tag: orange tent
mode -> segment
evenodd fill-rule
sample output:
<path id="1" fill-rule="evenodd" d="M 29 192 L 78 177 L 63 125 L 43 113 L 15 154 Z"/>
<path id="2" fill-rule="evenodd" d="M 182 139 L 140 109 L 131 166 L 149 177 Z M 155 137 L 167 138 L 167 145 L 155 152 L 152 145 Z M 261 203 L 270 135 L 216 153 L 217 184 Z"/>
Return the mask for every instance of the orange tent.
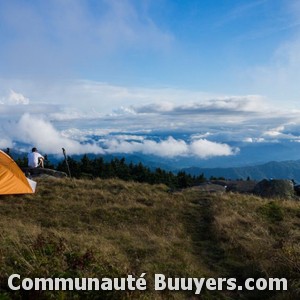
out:
<path id="1" fill-rule="evenodd" d="M 4 152 L 0 150 L 0 195 L 11 194 L 30 194 L 35 192 L 36 182 L 31 180 L 27 178 L 18 166 L 11 157 Z"/>

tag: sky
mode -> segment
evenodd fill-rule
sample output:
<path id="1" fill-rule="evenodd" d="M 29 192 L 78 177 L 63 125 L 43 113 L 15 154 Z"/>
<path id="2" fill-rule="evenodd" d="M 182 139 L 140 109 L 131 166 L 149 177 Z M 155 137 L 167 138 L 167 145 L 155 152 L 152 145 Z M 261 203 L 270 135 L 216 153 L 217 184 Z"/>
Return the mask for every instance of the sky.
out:
<path id="1" fill-rule="evenodd" d="M 32 144 L 46 152 L 57 153 L 63 145 L 73 153 L 93 152 L 98 154 L 115 152 L 154 154 L 165 157 L 188 156 L 206 157 L 235 155 L 243 149 L 232 146 L 232 142 L 251 143 L 290 141 L 299 143 L 300 139 L 299 79 L 300 71 L 300 2 L 296 0 L 201 0 L 56 0 L 42 1 L 0 0 L 0 147 L 16 147 L 17 142 Z M 96 143 L 85 143 L 90 135 L 101 137 Z M 153 139 L 154 132 L 165 132 L 158 141 Z M 176 138 L 178 132 L 187 133 L 187 138 Z"/>

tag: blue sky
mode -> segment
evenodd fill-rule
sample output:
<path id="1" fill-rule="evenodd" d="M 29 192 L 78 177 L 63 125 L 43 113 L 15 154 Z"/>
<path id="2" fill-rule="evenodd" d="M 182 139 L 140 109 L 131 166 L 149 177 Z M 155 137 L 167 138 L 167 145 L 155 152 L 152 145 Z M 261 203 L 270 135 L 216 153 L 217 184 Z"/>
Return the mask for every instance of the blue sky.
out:
<path id="1" fill-rule="evenodd" d="M 278 73 L 269 81 L 276 81 L 280 67 L 288 68 L 298 42 L 299 28 L 299 9 L 296 1 L 271 0 L 237 1 L 222 0 L 218 1 L 173 1 L 169 0 L 149 1 L 112 0 L 106 1 L 65 1 L 61 0 L 39 1 L 18 1 L 0 1 L 1 47 L 1 77 L 7 78 L 33 80 L 50 78 L 91 80 L 115 85 L 141 87 L 169 87 L 194 90 L 212 93 L 239 94 L 261 94 L 278 99 L 277 95 L 265 84 L 258 82 L 264 71 Z M 296 94 L 286 96 L 295 99 Z"/>
<path id="2" fill-rule="evenodd" d="M 231 141 L 262 141 L 268 137 L 298 140 L 298 127 L 300 123 L 299 102 L 300 92 L 298 85 L 300 70 L 300 3 L 296 0 L 243 0 L 180 1 L 170 0 L 56 0 L 42 1 L 0 0 L 0 103 L 2 139 L 0 147 L 13 146 L 21 131 L 20 126 L 30 127 L 32 120 L 38 121 L 45 132 L 50 131 L 56 145 L 66 142 L 72 144 L 77 152 L 80 140 L 76 140 L 65 132 L 98 130 L 135 132 L 139 130 L 178 130 L 200 135 L 200 140 L 226 144 Z M 41 137 L 23 132 L 28 141 L 36 144 L 41 143 L 46 151 L 53 151 Z M 186 149 L 177 141 L 184 156 L 195 152 L 192 141 L 188 142 Z M 93 151 L 101 153 L 103 150 L 93 144 L 91 149 L 83 148 L 79 151 Z M 224 155 L 234 155 L 238 150 L 234 148 L 224 148 Z M 220 129 L 216 136 L 216 128 Z"/>

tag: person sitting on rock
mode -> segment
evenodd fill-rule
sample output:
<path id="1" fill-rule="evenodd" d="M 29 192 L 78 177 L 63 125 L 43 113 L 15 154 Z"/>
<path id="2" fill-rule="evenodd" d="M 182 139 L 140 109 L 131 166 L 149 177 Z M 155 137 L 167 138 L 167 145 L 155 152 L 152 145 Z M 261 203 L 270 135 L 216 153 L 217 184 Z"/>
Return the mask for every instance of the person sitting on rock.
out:
<path id="1" fill-rule="evenodd" d="M 38 151 L 36 147 L 32 148 L 32 153 L 28 153 L 28 167 L 32 168 L 36 168 L 39 167 L 44 168 L 44 159 L 45 159 Z"/>

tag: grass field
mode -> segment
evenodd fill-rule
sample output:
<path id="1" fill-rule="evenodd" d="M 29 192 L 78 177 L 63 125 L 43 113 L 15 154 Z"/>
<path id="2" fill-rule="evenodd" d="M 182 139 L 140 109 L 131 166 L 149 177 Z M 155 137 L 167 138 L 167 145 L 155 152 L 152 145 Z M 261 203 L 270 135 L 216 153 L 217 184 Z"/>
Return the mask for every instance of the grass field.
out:
<path id="1" fill-rule="evenodd" d="M 159 292 L 154 290 L 154 274 L 163 274 L 169 277 L 236 277 L 240 282 L 249 277 L 257 278 L 282 277 L 288 278 L 288 292 L 255 291 L 203 291 L 200 299 L 300 299 L 300 202 L 296 201 L 268 200 L 257 197 L 230 193 L 217 194 L 199 192 L 196 188 L 170 193 L 168 187 L 161 185 L 152 185 L 116 180 L 93 180 L 39 179 L 36 195 L 2 196 L 0 200 L 0 282 L 1 286 L 0 299 L 197 299 L 193 291 L 169 291 Z M 20 274 L 22 278 L 49 277 L 73 278 L 78 277 L 126 277 L 129 273 L 137 277 L 146 272 L 147 291 L 98 291 L 90 292 L 10 291 L 7 286 L 7 278 L 14 273 Z"/>

